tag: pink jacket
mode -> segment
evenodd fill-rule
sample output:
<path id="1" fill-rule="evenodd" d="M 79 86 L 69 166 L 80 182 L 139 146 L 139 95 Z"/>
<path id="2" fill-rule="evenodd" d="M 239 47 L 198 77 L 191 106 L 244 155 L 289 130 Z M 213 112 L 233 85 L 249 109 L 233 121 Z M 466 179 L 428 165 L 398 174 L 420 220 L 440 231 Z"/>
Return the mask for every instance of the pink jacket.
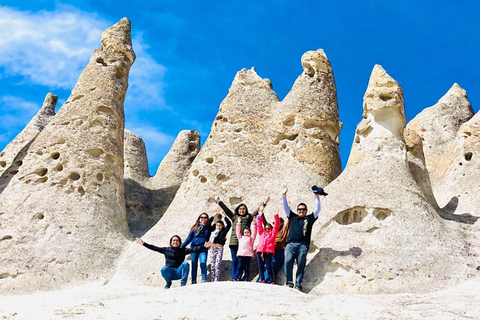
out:
<path id="1" fill-rule="evenodd" d="M 253 250 L 254 243 L 257 233 L 257 229 L 254 223 L 253 225 L 250 237 L 246 237 L 241 234 L 241 223 L 237 222 L 236 229 L 236 233 L 238 240 L 238 247 L 237 256 L 252 257 L 254 257 L 254 248 Z"/>
<path id="2" fill-rule="evenodd" d="M 279 230 L 280 223 L 278 214 L 275 214 L 274 219 L 273 231 L 265 232 L 263 228 L 263 220 L 262 216 L 258 219 L 257 226 L 259 231 L 258 232 L 260 236 L 259 241 L 257 245 L 257 253 L 275 253 L 275 239 L 277 234 Z"/>

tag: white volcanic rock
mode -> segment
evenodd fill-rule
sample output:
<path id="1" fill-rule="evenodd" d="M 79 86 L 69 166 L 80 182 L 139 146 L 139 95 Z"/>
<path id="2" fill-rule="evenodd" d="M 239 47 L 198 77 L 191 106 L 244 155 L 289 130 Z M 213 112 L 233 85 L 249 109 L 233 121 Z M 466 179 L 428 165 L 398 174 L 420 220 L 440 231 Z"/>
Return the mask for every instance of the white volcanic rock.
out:
<path id="1" fill-rule="evenodd" d="M 115 267 L 115 262 L 126 244 L 128 233 L 125 212 L 123 177 L 124 109 L 123 103 L 128 84 L 129 69 L 136 58 L 131 46 L 130 21 L 125 18 L 102 33 L 102 46 L 94 52 L 70 96 L 58 113 L 39 134 L 28 150 L 21 167 L 0 195 L 1 212 L 0 259 L 0 293 L 5 294 L 57 288 L 67 284 L 96 280 L 108 280 Z"/>
<path id="2" fill-rule="evenodd" d="M 480 174 L 479 170 L 480 166 L 480 112 L 461 126 L 449 150 L 439 162 L 437 171 L 438 175 L 437 187 L 434 191 L 439 205 L 446 211 L 452 214 L 459 215 L 463 215 L 466 219 L 472 215 L 478 217 L 480 216 Z M 468 219 L 472 224 L 477 219 Z"/>
<path id="3" fill-rule="evenodd" d="M 431 177 L 434 190 L 434 192 L 437 186 L 437 180 L 441 178 L 438 174 L 438 165 L 440 160 L 449 150 L 454 140 L 461 125 L 473 117 L 474 113 L 469 101 L 465 90 L 455 83 L 441 99 L 433 106 L 426 108 L 408 123 L 407 128 L 415 131 L 422 138 L 426 165 Z"/>
<path id="4" fill-rule="evenodd" d="M 12 173 L 17 171 L 19 166 L 21 166 L 23 158 L 26 154 L 31 144 L 52 118 L 55 114 L 55 107 L 58 99 L 59 98 L 51 93 L 48 93 L 45 98 L 42 106 L 35 116 L 31 120 L 27 125 L 4 149 L 0 154 L 0 190 L 8 183 L 9 179 L 13 176 Z"/>
<path id="5" fill-rule="evenodd" d="M 125 129 L 125 144 L 124 148 L 125 166 L 125 172 L 124 176 L 127 219 L 130 231 L 133 236 L 141 236 L 153 226 L 162 216 L 169 206 L 182 182 L 185 174 L 198 153 L 200 149 L 200 136 L 195 130 L 184 130 L 179 133 L 171 148 L 162 161 L 155 176 L 150 177 L 148 170 L 148 162 L 146 156 L 145 146 L 143 141 L 140 137 Z"/>
<path id="6" fill-rule="evenodd" d="M 324 186 L 340 173 L 340 159 L 338 153 L 338 135 L 340 127 L 334 80 L 330 65 L 323 50 L 306 53 L 302 59 L 305 71 L 297 80 L 288 96 L 280 103 L 268 79 L 263 79 L 252 69 L 243 69 L 237 73 L 226 97 L 221 104 L 209 136 L 188 172 L 172 203 L 162 218 L 144 237 L 144 241 L 161 246 L 168 245 L 169 238 L 175 233 L 184 238 L 201 212 L 214 213 L 219 209 L 213 198 L 217 194 L 233 210 L 239 203 L 246 203 L 251 213 L 269 194 L 273 198 L 265 213 L 270 217 L 281 208 L 280 192 L 283 184 L 289 185 L 290 200 L 296 201 L 310 199 L 312 208 L 313 204 L 310 187 L 314 184 Z M 123 260 L 116 276 L 141 283 L 158 285 L 163 282 L 158 270 L 164 261 L 163 256 L 133 244 Z M 227 245 L 224 251 L 224 260 L 230 260 L 230 253 Z M 226 271 L 221 276 L 226 279 L 230 273 Z M 224 262 L 224 266 L 229 266 L 229 262 Z"/>
<path id="7" fill-rule="evenodd" d="M 329 195 L 322 201 L 323 209 L 313 230 L 311 251 L 306 271 L 305 287 L 315 294 L 334 293 L 379 293 L 422 292 L 446 287 L 473 275 L 477 271 L 472 267 L 475 262 L 459 223 L 447 221 L 441 218 L 411 174 L 403 134 L 405 122 L 402 90 L 396 81 L 389 76 L 381 66 L 375 65 L 364 99 L 364 118 L 359 124 L 348 164 L 340 176 L 325 188 Z"/>

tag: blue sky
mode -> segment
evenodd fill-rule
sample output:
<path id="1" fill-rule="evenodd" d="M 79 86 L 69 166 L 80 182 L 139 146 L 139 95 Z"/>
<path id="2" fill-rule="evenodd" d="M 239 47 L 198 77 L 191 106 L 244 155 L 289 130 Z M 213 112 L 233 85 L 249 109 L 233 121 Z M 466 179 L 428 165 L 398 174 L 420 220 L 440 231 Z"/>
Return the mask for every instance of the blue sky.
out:
<path id="1" fill-rule="evenodd" d="M 66 99 L 95 48 L 100 47 L 100 32 L 125 16 L 132 21 L 132 30 L 137 60 L 131 70 L 130 85 L 125 103 L 126 127 L 143 137 L 147 145 L 150 173 L 154 172 L 179 131 L 185 129 L 194 129 L 200 132 L 203 144 L 220 103 L 226 95 L 236 71 L 254 66 L 261 77 L 269 78 L 280 99 L 285 96 L 302 70 L 300 58 L 305 51 L 323 48 L 331 61 L 337 86 L 340 119 L 344 124 L 340 138 L 342 163 L 346 163 L 357 123 L 361 120 L 363 96 L 374 64 L 381 64 L 403 87 L 408 121 L 424 108 L 434 104 L 456 82 L 466 90 L 475 112 L 480 108 L 480 4 L 476 1 L 354 1 L 156 1 L 149 3 L 142 1 L 29 1 L 7 0 L 0 2 L 0 139 L 0 150 L 21 131 L 41 105 L 46 94 L 51 92 L 59 96 L 58 109 Z"/>

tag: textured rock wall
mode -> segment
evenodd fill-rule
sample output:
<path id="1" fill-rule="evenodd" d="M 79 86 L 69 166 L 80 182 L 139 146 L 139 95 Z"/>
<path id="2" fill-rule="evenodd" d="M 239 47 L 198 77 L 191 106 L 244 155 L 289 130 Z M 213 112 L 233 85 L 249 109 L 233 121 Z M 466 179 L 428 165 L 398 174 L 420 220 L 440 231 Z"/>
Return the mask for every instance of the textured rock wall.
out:
<path id="1" fill-rule="evenodd" d="M 305 69 L 295 83 L 289 95 L 280 103 L 268 79 L 263 79 L 252 69 L 244 69 L 238 72 L 226 97 L 221 104 L 208 138 L 189 170 L 171 205 L 160 221 L 145 235 L 144 240 L 161 246 L 168 245 L 168 239 L 174 234 L 186 235 L 199 214 L 204 211 L 211 214 L 219 210 L 213 199 L 213 195 L 219 195 L 224 202 L 233 209 L 242 202 L 246 203 L 251 213 L 266 196 L 271 195 L 273 199 L 267 210 L 267 216 L 271 216 L 281 208 L 280 194 L 283 183 L 290 186 L 291 201 L 309 200 L 313 204 L 310 188 L 313 184 L 324 186 L 340 173 L 340 161 L 338 153 L 338 135 L 340 127 L 334 80 L 331 67 L 323 50 L 306 53 L 302 59 Z M 150 284 L 158 284 L 163 281 L 158 274 L 158 266 L 163 263 L 163 257 L 133 244 L 122 261 L 117 277 Z M 228 245 L 224 252 L 225 261 L 230 259 Z M 223 277 L 228 278 L 230 272 L 224 272 Z"/>
<path id="2" fill-rule="evenodd" d="M 184 130 L 180 132 L 167 155 L 165 156 L 160 165 L 155 176 L 150 177 L 148 170 L 148 162 L 146 156 L 145 146 L 143 140 L 138 136 L 126 130 L 125 133 L 125 174 L 124 178 L 127 219 L 130 231 L 133 236 L 141 236 L 151 228 L 163 215 L 172 201 L 183 180 L 185 174 L 198 153 L 200 149 L 200 136 L 195 130 Z"/>
<path id="3" fill-rule="evenodd" d="M 128 84 L 129 69 L 136 58 L 131 46 L 130 22 L 125 18 L 102 33 L 102 46 L 95 51 L 68 99 L 57 114 L 38 135 L 31 145 L 18 172 L 0 194 L 1 211 L 0 262 L 0 292 L 4 294 L 55 288 L 71 283 L 86 281 L 104 281 L 108 279 L 127 240 L 128 232 L 125 215 L 123 176 L 124 111 L 123 103 Z"/>

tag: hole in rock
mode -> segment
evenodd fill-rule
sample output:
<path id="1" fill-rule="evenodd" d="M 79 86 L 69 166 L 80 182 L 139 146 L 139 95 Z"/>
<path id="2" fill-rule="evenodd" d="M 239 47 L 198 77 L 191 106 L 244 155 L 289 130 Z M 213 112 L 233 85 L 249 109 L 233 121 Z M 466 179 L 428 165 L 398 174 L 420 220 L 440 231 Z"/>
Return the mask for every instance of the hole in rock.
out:
<path id="1" fill-rule="evenodd" d="M 18 160 L 14 162 L 14 165 L 18 167 L 20 167 L 23 163 L 23 161 L 22 160 Z"/>
<path id="2" fill-rule="evenodd" d="M 384 220 L 392 214 L 392 211 L 388 209 L 383 209 L 378 208 L 374 209 L 372 213 L 377 219 L 381 221 Z"/>
<path id="3" fill-rule="evenodd" d="M 6 162 L 4 161 L 0 161 L 0 165 L 1 167 L 5 167 L 6 166 Z"/>
<path id="4" fill-rule="evenodd" d="M 291 116 L 287 116 L 287 117 L 283 122 L 284 125 L 289 126 L 293 126 L 295 123 L 295 116 L 293 115 L 289 115 Z"/>
<path id="5" fill-rule="evenodd" d="M 105 153 L 104 152 L 102 149 L 98 148 L 95 148 L 91 149 L 84 151 L 88 153 L 88 154 L 94 158 L 99 158 L 101 154 Z"/>
<path id="6" fill-rule="evenodd" d="M 36 152 L 36 154 L 41 156 L 42 154 L 43 156 L 43 152 L 39 150 L 39 151 Z"/>
<path id="7" fill-rule="evenodd" d="M 11 176 L 15 175 L 20 171 L 18 170 L 13 170 L 9 172 L 10 177 Z"/>
<path id="8" fill-rule="evenodd" d="M 228 177 L 224 174 L 218 174 L 217 176 L 217 180 L 222 181 L 227 181 L 228 179 Z"/>
<path id="9" fill-rule="evenodd" d="M 33 217 L 35 219 L 40 220 L 44 219 L 44 214 L 39 212 L 40 213 L 36 213 Z"/>
<path id="10" fill-rule="evenodd" d="M 466 152 L 464 155 L 466 161 L 470 161 L 472 159 L 473 153 L 471 152 Z"/>
<path id="11" fill-rule="evenodd" d="M 336 222 L 343 225 L 347 225 L 360 222 L 366 217 L 368 213 L 365 209 L 364 207 L 353 207 L 340 212 L 333 218 Z"/>
<path id="12" fill-rule="evenodd" d="M 66 177 L 62 179 L 58 182 L 63 185 L 67 184 L 68 180 L 68 178 L 67 179 Z"/>
<path id="13" fill-rule="evenodd" d="M 71 172 L 73 173 L 70 173 L 69 177 L 70 179 L 75 181 L 80 179 L 80 174 L 76 172 Z"/>
<path id="14" fill-rule="evenodd" d="M 200 176 L 199 179 L 200 177 L 200 182 L 203 183 L 207 182 L 207 178 L 204 176 Z"/>
<path id="15" fill-rule="evenodd" d="M 242 197 L 231 197 L 229 200 L 229 202 L 231 206 L 235 206 L 241 203 L 242 203 L 243 199 Z"/>
<path id="16" fill-rule="evenodd" d="M 303 127 L 307 129 L 315 128 L 319 128 L 321 127 L 321 123 L 319 121 L 310 119 L 308 119 L 304 121 L 304 123 Z"/>
<path id="17" fill-rule="evenodd" d="M 48 177 L 43 177 L 38 179 L 34 182 L 41 183 L 45 183 L 48 179 Z"/>
<path id="18" fill-rule="evenodd" d="M 101 183 L 102 181 L 103 183 L 104 177 L 102 173 L 101 173 L 97 173 L 96 176 L 96 180 Z"/>
<path id="19" fill-rule="evenodd" d="M 84 196 L 85 195 L 85 191 L 83 187 L 81 186 L 79 186 L 77 190 L 81 195 L 82 196 Z"/>
<path id="20" fill-rule="evenodd" d="M 113 114 L 114 112 L 113 108 L 102 105 L 98 107 L 97 110 L 99 112 L 110 114 Z"/>
<path id="21" fill-rule="evenodd" d="M 233 131 L 238 133 L 242 131 L 244 129 L 242 128 L 238 128 L 234 129 L 235 130 Z"/>
<path id="22" fill-rule="evenodd" d="M 298 134 L 279 134 L 274 142 L 274 144 L 278 144 L 281 140 L 288 140 L 292 141 L 296 139 L 298 136 Z"/>
<path id="23" fill-rule="evenodd" d="M 40 168 L 34 171 L 36 172 L 33 172 L 40 176 L 45 176 L 47 174 L 48 170 L 47 168 Z"/>
<path id="24" fill-rule="evenodd" d="M 188 150 L 189 152 L 193 152 L 193 151 L 197 150 L 197 148 L 196 144 L 190 143 L 188 146 Z"/>
<path id="25" fill-rule="evenodd" d="M 214 161 L 212 157 L 208 157 L 207 159 L 206 157 L 206 162 L 211 164 L 211 163 L 215 162 Z"/>
<path id="26" fill-rule="evenodd" d="M 57 142 L 57 144 L 64 144 L 66 142 L 65 138 L 60 138 Z"/>
<path id="27" fill-rule="evenodd" d="M 191 163 L 195 160 L 195 156 L 193 156 L 189 157 L 190 164 Z"/>
<path id="28" fill-rule="evenodd" d="M 62 164 L 58 164 L 55 168 L 56 171 L 62 171 L 63 169 L 63 165 Z"/>
<path id="29" fill-rule="evenodd" d="M 199 171 L 195 169 L 195 170 L 192 171 L 193 176 L 198 176 L 199 172 Z"/>
<path id="30" fill-rule="evenodd" d="M 75 101 L 80 99 L 85 95 L 77 95 L 73 97 L 72 100 L 73 101 Z"/>
<path id="31" fill-rule="evenodd" d="M 126 75 L 125 70 L 121 67 L 120 66 L 116 68 L 115 76 L 117 79 L 121 79 L 125 77 L 126 77 Z"/>
<path id="32" fill-rule="evenodd" d="M 393 94 L 387 93 L 381 93 L 379 96 L 380 99 L 384 101 L 387 101 L 393 98 Z"/>
<path id="33" fill-rule="evenodd" d="M 219 120 L 223 118 L 223 116 L 222 115 L 218 115 L 215 119 L 215 120 Z"/>
<path id="34" fill-rule="evenodd" d="M 65 233 L 67 234 L 68 235 L 69 235 L 73 232 L 69 231 Z"/>
<path id="35" fill-rule="evenodd" d="M 51 158 L 55 160 L 59 159 L 60 155 L 60 153 L 56 152 L 55 152 L 51 154 Z"/>
<path id="36" fill-rule="evenodd" d="M 467 131 L 463 132 L 468 136 L 471 136 L 471 132 Z"/>
<path id="37" fill-rule="evenodd" d="M 12 238 L 12 236 L 8 235 L 4 236 L 0 239 L 0 241 L 7 240 L 11 240 Z"/>
<path id="38" fill-rule="evenodd" d="M 104 66 L 108 66 L 107 65 L 104 60 L 103 58 L 99 57 L 96 59 L 96 62 Z"/>
<path id="39" fill-rule="evenodd" d="M 373 231 L 380 229 L 377 227 L 373 227 L 371 228 L 365 232 L 370 233 L 375 232 Z"/>
<path id="40" fill-rule="evenodd" d="M 95 119 L 95 120 L 91 122 L 90 126 L 92 127 L 97 126 L 103 127 L 105 126 L 104 122 L 100 119 Z"/>
<path id="41" fill-rule="evenodd" d="M 3 150 L 0 154 L 0 157 L 3 157 L 5 153 Z"/>

